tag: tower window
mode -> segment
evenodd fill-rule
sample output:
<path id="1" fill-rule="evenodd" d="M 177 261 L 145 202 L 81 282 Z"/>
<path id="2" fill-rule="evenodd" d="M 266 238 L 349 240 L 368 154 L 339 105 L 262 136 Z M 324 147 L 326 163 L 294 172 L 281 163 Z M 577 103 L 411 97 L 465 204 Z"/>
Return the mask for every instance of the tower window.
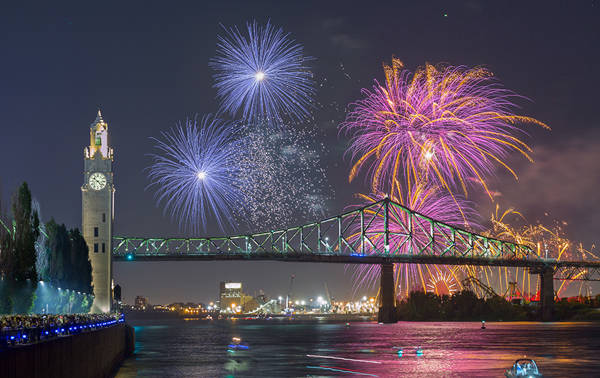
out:
<path id="1" fill-rule="evenodd" d="M 106 221 L 106 213 L 103 213 L 102 216 L 102 222 L 105 223 Z"/>
<path id="2" fill-rule="evenodd" d="M 98 243 L 94 243 L 94 252 L 97 253 L 98 253 Z"/>
<path id="3" fill-rule="evenodd" d="M 94 237 L 98 237 L 98 236 L 99 230 L 98 232 L 98 227 L 94 227 Z"/>
<path id="4" fill-rule="evenodd" d="M 105 243 L 102 243 L 102 253 L 105 253 Z"/>

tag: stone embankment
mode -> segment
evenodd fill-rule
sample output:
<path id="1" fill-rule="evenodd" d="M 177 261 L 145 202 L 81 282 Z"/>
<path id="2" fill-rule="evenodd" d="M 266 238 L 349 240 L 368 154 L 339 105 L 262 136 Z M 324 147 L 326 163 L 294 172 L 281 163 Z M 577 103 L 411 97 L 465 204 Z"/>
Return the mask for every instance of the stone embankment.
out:
<path id="1" fill-rule="evenodd" d="M 87 332 L 60 337 L 36 343 L 16 346 L 0 349 L 0 377 L 6 378 L 29 377 L 112 377 L 124 359 L 134 352 L 134 329 L 123 322 L 109 327 Z"/>

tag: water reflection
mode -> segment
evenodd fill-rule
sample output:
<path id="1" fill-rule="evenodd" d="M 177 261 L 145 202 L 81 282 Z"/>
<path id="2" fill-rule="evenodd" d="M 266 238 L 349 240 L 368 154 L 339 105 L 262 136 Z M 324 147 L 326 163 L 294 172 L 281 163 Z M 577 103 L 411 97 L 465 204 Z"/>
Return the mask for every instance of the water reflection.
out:
<path id="1" fill-rule="evenodd" d="M 534 358 L 544 376 L 594 376 L 600 369 L 600 362 L 595 352 L 600 348 L 600 325 L 581 323 L 489 323 L 482 330 L 480 323 L 400 323 L 393 325 L 379 325 L 375 323 L 352 323 L 351 328 L 342 323 L 297 323 L 270 321 L 212 321 L 186 322 L 174 319 L 152 321 L 146 320 L 134 324 L 141 327 L 136 329 L 136 356 L 126 361 L 116 377 L 145 376 L 300 376 L 372 375 L 384 377 L 395 376 L 500 376 L 520 357 Z M 247 350 L 227 351 L 233 337 L 240 337 L 251 347 Z"/>

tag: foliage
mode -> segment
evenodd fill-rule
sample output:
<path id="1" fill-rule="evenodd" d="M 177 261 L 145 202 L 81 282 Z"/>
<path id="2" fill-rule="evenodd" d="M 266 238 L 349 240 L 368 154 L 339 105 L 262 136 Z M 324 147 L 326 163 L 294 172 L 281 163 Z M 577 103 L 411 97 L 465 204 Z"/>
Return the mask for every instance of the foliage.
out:
<path id="1" fill-rule="evenodd" d="M 13 198 L 12 211 L 15 225 L 14 242 L 12 253 L 14 254 L 14 269 L 9 272 L 9 277 L 21 281 L 30 280 L 36 283 L 37 279 L 37 274 L 35 266 L 36 257 L 35 248 L 35 242 L 39 235 L 39 221 L 38 214 L 32 208 L 32 202 L 31 193 L 28 187 L 27 183 L 23 183 L 19 188 Z"/>
<path id="2" fill-rule="evenodd" d="M 88 247 L 83 237 L 78 229 L 68 230 L 64 224 L 58 225 L 52 218 L 46 225 L 46 230 L 48 236 L 45 247 L 47 251 L 48 261 L 48 268 L 44 275 L 39 276 L 42 280 L 48 282 L 54 286 L 88 293 L 92 293 L 92 276 L 91 265 L 88 255 Z"/>
<path id="3" fill-rule="evenodd" d="M 0 209 L 0 313 L 30 313 L 33 309 L 44 308 L 49 304 L 58 311 L 71 311 L 76 307 L 78 311 L 88 311 L 90 304 L 86 295 L 81 299 L 75 299 L 75 292 L 92 293 L 91 263 L 89 262 L 87 245 L 78 229 L 68 231 L 64 225 L 58 225 L 53 219 L 45 226 L 39 221 L 39 204 L 33 200 L 27 183 L 23 183 L 12 197 L 12 220 L 3 215 Z M 38 279 L 54 284 L 58 287 L 69 288 L 73 291 L 68 294 L 60 294 L 65 297 L 62 301 L 59 294 L 49 303 L 41 303 L 46 291 L 38 289 Z"/>
<path id="4" fill-rule="evenodd" d="M 0 232 L 0 274 L 3 279 L 0 302 L 0 313 L 26 313 L 31 311 L 35 297 L 35 292 L 37 283 L 36 256 L 35 244 L 39 234 L 39 217 L 32 205 L 32 197 L 27 183 L 23 183 L 12 197 L 12 230 L 6 225 L 11 223 L 3 220 Z"/>
<path id="5" fill-rule="evenodd" d="M 472 292 L 467 290 L 463 290 L 451 296 L 445 295 L 441 296 L 431 293 L 425 293 L 421 291 L 413 291 L 408 298 L 400 302 L 397 308 L 399 318 L 402 320 L 408 320 L 421 321 L 430 320 L 447 321 L 451 320 L 462 321 L 478 321 L 482 320 L 499 321 L 522 320 L 526 319 L 526 310 L 518 306 L 510 303 L 500 296 L 496 296 L 488 299 L 480 299 Z"/>

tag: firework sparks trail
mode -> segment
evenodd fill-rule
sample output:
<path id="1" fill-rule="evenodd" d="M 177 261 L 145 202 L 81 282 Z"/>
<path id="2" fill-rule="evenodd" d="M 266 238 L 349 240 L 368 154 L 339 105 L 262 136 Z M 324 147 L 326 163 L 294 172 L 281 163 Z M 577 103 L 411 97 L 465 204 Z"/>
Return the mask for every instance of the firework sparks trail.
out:
<path id="1" fill-rule="evenodd" d="M 407 207 L 420 214 L 427 216 L 451 226 L 460 227 L 464 226 L 463 213 L 471 219 L 476 219 L 476 213 L 472 209 L 469 202 L 449 196 L 446 192 L 434 187 L 429 187 L 421 183 L 415 185 L 405 186 L 406 190 L 402 191 L 400 186 L 395 186 L 393 191 L 389 197 L 392 201 Z M 430 226 L 427 220 L 412 216 L 412 224 L 411 239 L 407 240 L 407 224 L 409 224 L 408 213 L 401 211 L 391 210 L 389 214 L 390 254 L 416 254 L 427 245 L 430 239 Z M 398 296 L 408 296 L 411 291 L 418 290 L 428 290 L 427 282 L 433 277 L 449 274 L 459 286 L 462 273 L 457 269 L 441 265 L 415 264 L 394 264 L 395 282 Z M 375 213 L 372 220 L 368 220 L 370 232 L 374 235 L 365 240 L 369 246 L 365 251 L 366 255 L 374 250 L 384 250 L 384 241 L 382 236 L 384 227 L 384 216 L 380 213 Z M 379 278 L 380 269 L 379 265 L 359 265 L 354 268 L 354 287 L 373 287 Z M 359 197 L 367 204 L 384 198 L 384 194 L 370 195 L 359 194 Z M 360 239 L 360 229 L 356 228 L 353 232 L 354 238 Z M 481 226 L 474 222 L 469 225 L 472 229 L 481 229 Z M 443 241 L 444 235 L 433 235 Z M 440 249 L 432 253 L 441 253 Z"/>
<path id="2" fill-rule="evenodd" d="M 567 222 L 551 222 L 553 225 L 535 224 L 527 224 L 522 214 L 516 210 L 511 208 L 501 212 L 497 204 L 495 212 L 491 217 L 492 227 L 488 235 L 506 240 L 512 240 L 517 243 L 529 246 L 540 257 L 553 259 L 557 261 L 574 260 L 599 260 L 598 256 L 586 249 L 581 244 L 576 245 L 567 238 L 563 227 Z M 511 282 L 516 282 L 519 289 L 526 297 L 535 298 L 539 296 L 539 277 L 528 273 L 527 269 L 521 268 L 498 267 L 494 268 L 488 267 L 478 269 L 471 267 L 471 274 L 476 276 L 501 295 L 509 291 Z M 565 280 L 557 284 L 556 291 L 558 297 L 565 295 L 566 290 L 573 281 Z M 588 284 L 584 282 L 580 282 L 578 290 L 580 295 Z"/>
<path id="3" fill-rule="evenodd" d="M 275 132 L 266 127 L 244 126 L 241 132 L 245 135 L 244 153 L 240 161 L 240 171 L 239 180 L 245 200 L 241 217 L 254 229 L 272 229 L 281 228 L 322 217 L 326 214 L 326 203 L 333 193 L 327 184 L 326 173 L 321 163 L 322 154 L 326 153 L 324 144 L 313 141 L 315 138 L 312 131 L 281 127 Z"/>
<path id="4" fill-rule="evenodd" d="M 372 89 L 363 89 L 364 98 L 354 103 L 341 129 L 353 136 L 349 150 L 355 162 L 349 177 L 351 182 L 361 170 L 366 172 L 374 192 L 387 185 L 397 186 L 396 181 L 402 174 L 412 181 L 427 181 L 442 187 L 452 193 L 459 187 L 466 197 L 470 187 L 477 183 L 482 186 L 491 198 L 492 194 L 488 189 L 485 179 L 492 174 L 497 165 L 503 166 L 516 178 L 516 174 L 504 160 L 509 152 L 517 151 L 531 161 L 531 148 L 517 136 L 524 131 L 518 125 L 529 123 L 549 127 L 534 118 L 512 114 L 514 93 L 504 88 L 493 78 L 491 72 L 483 68 L 470 69 L 463 66 L 436 66 L 428 64 L 417 69 L 414 75 L 404 68 L 402 62 L 394 57 L 391 66 L 384 65 L 386 80 L 383 86 L 376 81 Z"/>
<path id="5" fill-rule="evenodd" d="M 240 156 L 243 151 L 243 140 L 235 134 L 233 125 L 208 115 L 200 119 L 188 119 L 169 131 L 162 133 L 162 140 L 152 138 L 156 143 L 155 147 L 158 152 L 150 155 L 153 161 L 148 169 L 149 187 L 155 188 L 157 203 L 163 205 L 165 213 L 169 213 L 172 219 L 179 223 L 181 229 L 193 232 L 206 231 L 207 216 L 212 215 L 222 231 L 227 226 L 234 227 L 232 212 L 238 207 L 242 196 L 238 181 Z"/>
<path id="6" fill-rule="evenodd" d="M 280 120 L 300 121 L 309 116 L 315 91 L 312 74 L 306 64 L 311 58 L 303 56 L 303 47 L 290 38 L 290 35 L 274 27 L 269 23 L 262 27 L 256 21 L 247 24 L 247 35 L 243 35 L 237 28 L 226 29 L 226 36 L 218 36 L 217 55 L 211 60 L 210 65 L 215 71 L 214 77 L 217 96 L 222 102 L 222 108 L 234 116 L 241 115 L 244 120 L 253 122 L 258 120 L 273 125 L 283 125 Z"/>

